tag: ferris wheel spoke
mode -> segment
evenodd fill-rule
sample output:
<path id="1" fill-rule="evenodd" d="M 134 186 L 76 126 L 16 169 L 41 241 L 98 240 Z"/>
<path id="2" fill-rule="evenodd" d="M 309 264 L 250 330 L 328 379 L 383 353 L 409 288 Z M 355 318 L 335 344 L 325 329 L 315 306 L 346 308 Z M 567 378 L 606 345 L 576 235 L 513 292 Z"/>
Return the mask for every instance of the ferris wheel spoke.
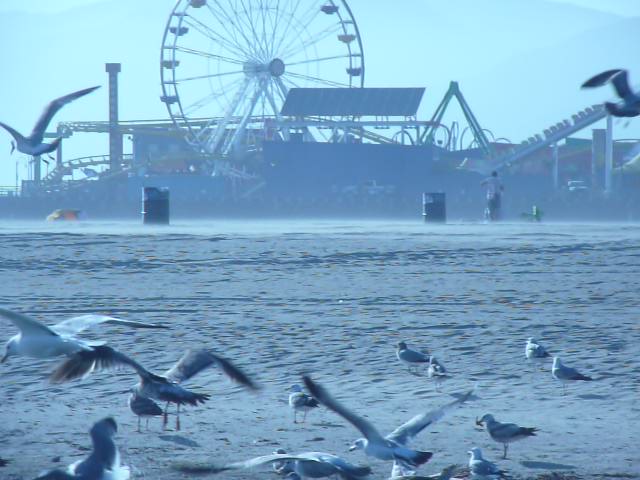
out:
<path id="1" fill-rule="evenodd" d="M 284 76 L 291 76 L 298 79 L 307 80 L 316 83 L 337 87 L 349 87 L 349 85 L 338 82 L 333 81 L 324 79 L 317 77 L 287 71 Z"/>
<path id="2" fill-rule="evenodd" d="M 218 7 L 217 12 L 207 1 L 206 6 L 211 13 L 229 34 L 234 38 L 237 43 L 240 43 L 235 32 L 239 33 L 244 40 L 248 54 L 251 58 L 256 59 L 253 51 L 252 53 L 252 44 L 251 42 L 244 33 L 244 29 L 239 26 L 233 18 L 229 16 L 226 10 L 220 3 L 219 0 L 213 0 Z M 233 31 L 229 31 L 227 27 L 227 23 L 233 27 Z M 235 8 L 229 3 L 230 8 L 237 14 Z M 217 14 L 219 12 L 222 17 Z"/>
<path id="3" fill-rule="evenodd" d="M 307 21 L 302 20 L 302 26 L 299 31 L 304 32 L 308 31 L 309 26 L 321 11 L 321 9 L 317 8 L 317 4 L 313 4 L 310 11 L 311 14 Z M 283 41 L 280 44 L 277 50 L 285 52 L 298 40 L 299 40 L 298 36 L 294 36 L 294 38 L 285 45 L 287 46 L 282 47 Z M 283 57 L 287 55 L 284 53 L 281 56 Z M 300 18 L 304 18 L 304 14 L 303 16 Z M 315 11 L 313 10 L 315 7 Z"/>
<path id="4" fill-rule="evenodd" d="M 246 23 L 253 36 L 255 48 L 259 50 L 262 55 L 261 59 L 263 62 L 267 60 L 266 52 L 257 32 L 255 26 L 255 22 L 253 17 L 253 13 L 252 9 L 248 9 L 244 1 L 245 0 L 239 0 L 245 17 L 246 17 Z"/>
<path id="5" fill-rule="evenodd" d="M 286 77 L 286 76 L 281 77 L 283 78 L 284 82 L 289 84 L 293 86 L 295 88 L 302 88 L 299 84 L 295 82 L 291 79 Z"/>
<path id="6" fill-rule="evenodd" d="M 209 27 L 193 17 L 185 18 L 184 23 L 192 27 L 197 31 L 206 37 L 224 47 L 229 51 L 237 55 L 249 57 L 251 55 L 239 45 L 230 41 Z"/>
<path id="7" fill-rule="evenodd" d="M 294 19 L 298 10 L 302 0 L 297 0 L 297 2 L 291 13 L 287 18 L 286 24 L 281 37 L 278 38 L 274 43 L 273 51 L 273 55 L 276 55 L 289 32 L 291 26 L 294 22 Z M 274 35 L 277 28 L 277 26 L 274 30 Z"/>
<path id="8" fill-rule="evenodd" d="M 339 55 L 327 57 L 309 59 L 301 61 L 291 63 L 287 63 L 287 67 L 305 64 L 310 63 L 317 63 L 331 60 L 349 58 L 353 56 L 349 54 L 345 54 L 343 55 Z"/>
<path id="9" fill-rule="evenodd" d="M 280 14 L 280 0 L 278 0 L 275 7 L 273 17 L 269 14 L 268 16 L 270 21 L 271 37 L 270 41 L 267 42 L 268 46 L 268 52 L 270 57 L 274 57 L 274 45 L 277 31 L 278 21 Z M 271 12 L 271 8 L 267 11 Z"/>
<path id="10" fill-rule="evenodd" d="M 207 58 L 215 59 L 234 64 L 243 66 L 244 62 L 238 60 L 223 56 L 195 49 L 193 49 L 176 45 L 173 49 L 184 53 L 196 55 Z"/>
<path id="11" fill-rule="evenodd" d="M 225 96 L 227 92 L 233 89 L 236 85 L 241 83 L 243 81 L 241 79 L 237 79 L 220 86 L 219 91 L 210 93 L 207 95 L 197 100 L 191 104 L 184 108 L 185 116 L 194 112 L 202 108 L 218 98 Z"/>
<path id="12" fill-rule="evenodd" d="M 192 77 L 188 77 L 174 80 L 175 83 L 179 83 L 183 82 L 203 79 L 214 78 L 231 75 L 240 74 L 244 74 L 244 70 L 240 70 L 238 71 L 226 72 L 196 76 Z"/>
<path id="13" fill-rule="evenodd" d="M 316 44 L 328 37 L 336 33 L 340 30 L 340 25 L 334 25 L 319 32 L 314 36 L 310 36 L 310 38 L 306 40 L 301 44 L 297 46 L 295 45 L 295 41 L 289 43 L 288 50 L 284 50 L 282 57 L 294 57 L 299 53 Z"/>

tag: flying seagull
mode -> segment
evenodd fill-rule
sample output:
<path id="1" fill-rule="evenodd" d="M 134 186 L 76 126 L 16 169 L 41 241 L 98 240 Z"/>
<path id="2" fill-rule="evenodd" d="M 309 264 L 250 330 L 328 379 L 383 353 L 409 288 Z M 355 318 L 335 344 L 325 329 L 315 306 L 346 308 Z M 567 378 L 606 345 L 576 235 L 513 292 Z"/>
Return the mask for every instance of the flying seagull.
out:
<path id="1" fill-rule="evenodd" d="M 301 478 L 319 478 L 337 475 L 346 480 L 358 480 L 366 478 L 371 472 L 370 466 L 356 466 L 337 456 L 331 454 L 319 452 L 306 452 L 308 453 L 294 454 L 279 453 L 261 456 L 242 462 L 232 463 L 217 469 L 216 473 L 232 470 L 251 468 L 271 463 L 280 462 L 291 462 L 294 474 Z M 289 472 L 286 478 L 295 478 L 290 476 L 292 472 Z"/>
<path id="2" fill-rule="evenodd" d="M 41 475 L 35 480 L 128 480 L 130 476 L 129 468 L 120 464 L 119 453 L 113 439 L 117 431 L 117 424 L 113 418 L 108 417 L 95 423 L 90 430 L 93 447 L 91 454 L 85 459 L 71 464 L 66 471 L 60 470 L 54 470 Z"/>
<path id="3" fill-rule="evenodd" d="M 55 151 L 58 147 L 63 137 L 57 137 L 49 144 L 43 142 L 45 131 L 55 114 L 65 105 L 75 100 L 96 90 L 100 86 L 96 86 L 74 92 L 56 99 L 49 103 L 42 113 L 29 136 L 25 137 L 7 124 L 0 122 L 0 126 L 9 132 L 13 138 L 11 153 L 16 149 L 22 153 L 33 156 L 37 156 Z"/>
<path id="4" fill-rule="evenodd" d="M 554 357 L 553 362 L 552 369 L 552 373 L 553 377 L 562 382 L 563 388 L 563 394 L 566 393 L 566 384 L 573 381 L 592 381 L 593 379 L 580 373 L 576 369 L 565 366 L 561 363 L 561 359 L 558 357 Z"/>
<path id="5" fill-rule="evenodd" d="M 289 405 L 293 410 L 294 414 L 294 423 L 297 423 L 297 412 L 302 410 L 303 414 L 302 424 L 304 423 L 308 412 L 313 409 L 319 407 L 318 401 L 302 391 L 302 388 L 298 385 L 294 385 L 290 386 Z"/>
<path id="6" fill-rule="evenodd" d="M 621 100 L 619 103 L 605 102 L 605 107 L 609 114 L 618 117 L 634 117 L 640 115 L 640 95 L 632 91 L 629 85 L 628 76 L 628 71 L 623 69 L 611 69 L 598 74 L 589 79 L 582 84 L 582 88 L 593 88 L 602 86 L 607 83 L 611 82 L 617 95 Z"/>
<path id="7" fill-rule="evenodd" d="M 481 449 L 474 447 L 468 453 L 470 454 L 469 467 L 472 477 L 498 477 L 502 478 L 506 476 L 506 471 L 500 470 L 496 464 L 483 458 Z"/>
<path id="8" fill-rule="evenodd" d="M 170 369 L 162 375 L 152 373 L 130 357 L 106 345 L 94 347 L 91 351 L 80 350 L 62 363 L 53 373 L 51 377 L 52 383 L 61 383 L 85 376 L 95 369 L 103 369 L 115 367 L 120 365 L 132 367 L 141 379 L 130 391 L 140 396 L 166 402 L 164 413 L 164 426 L 167 422 L 167 408 L 170 403 L 175 403 L 177 407 L 176 429 L 180 430 L 180 406 L 185 404 L 194 406 L 203 403 L 211 397 L 207 394 L 194 393 L 182 387 L 180 383 L 191 378 L 206 368 L 212 366 L 217 366 L 231 379 L 253 390 L 258 388 L 256 384 L 237 367 L 227 360 L 205 349 L 194 351 L 187 351 L 179 361 Z"/>
<path id="9" fill-rule="evenodd" d="M 351 449 L 362 448 L 366 455 L 383 460 L 399 461 L 410 466 L 416 467 L 429 461 L 433 454 L 432 452 L 418 451 L 408 448 L 404 443 L 424 428 L 417 425 L 414 429 L 405 425 L 391 434 L 391 438 L 382 436 L 373 425 L 363 418 L 353 413 L 331 397 L 329 393 L 320 385 L 316 383 L 308 376 L 304 376 L 303 380 L 311 395 L 327 408 L 333 411 L 353 425 L 365 437 L 355 442 Z"/>
<path id="10" fill-rule="evenodd" d="M 480 420 L 476 419 L 476 425 L 480 426 L 484 425 L 491 438 L 498 443 L 502 443 L 504 450 L 503 455 L 503 459 L 507 459 L 508 444 L 532 436 L 536 436 L 537 428 L 522 427 L 513 423 L 503 423 L 496 421 L 492 414 L 485 414 Z"/>
<path id="11" fill-rule="evenodd" d="M 74 317 L 51 326 L 47 326 L 26 315 L 5 309 L 0 308 L 0 317 L 4 317 L 13 323 L 21 332 L 10 338 L 6 344 L 5 351 L 0 363 L 4 362 L 11 356 L 25 356 L 42 359 L 51 358 L 63 355 L 71 355 L 80 351 L 91 351 L 101 343 L 87 342 L 75 338 L 75 334 L 97 325 L 106 324 L 121 325 L 136 328 L 169 328 L 165 325 L 138 322 L 120 319 L 108 316 L 91 314 Z"/>
<path id="12" fill-rule="evenodd" d="M 469 400 L 473 394 L 473 390 L 458 396 L 455 400 L 438 408 L 415 416 L 405 423 L 398 427 L 384 438 L 389 441 L 394 442 L 400 445 L 406 446 L 420 433 L 441 419 L 450 411 Z M 392 470 L 392 476 L 397 472 L 404 472 L 403 475 L 407 476 L 410 470 L 410 466 L 400 460 L 395 460 Z M 361 437 L 355 441 L 348 450 L 352 451 L 365 448 L 367 440 Z"/>

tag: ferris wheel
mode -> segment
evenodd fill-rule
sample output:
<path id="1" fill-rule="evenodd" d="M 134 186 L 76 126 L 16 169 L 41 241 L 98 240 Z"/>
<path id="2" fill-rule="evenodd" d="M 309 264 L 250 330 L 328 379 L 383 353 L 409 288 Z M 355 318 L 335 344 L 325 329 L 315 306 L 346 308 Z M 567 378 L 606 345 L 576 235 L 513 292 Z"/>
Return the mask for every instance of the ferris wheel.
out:
<path id="1" fill-rule="evenodd" d="M 364 83 L 364 57 L 362 43 L 356 22 L 345 0 L 179 0 L 171 13 L 164 32 L 161 56 L 162 99 L 175 125 L 185 131 L 187 141 L 203 153 L 229 155 L 258 143 L 260 136 L 268 135 L 291 88 L 318 87 L 362 87 Z"/>

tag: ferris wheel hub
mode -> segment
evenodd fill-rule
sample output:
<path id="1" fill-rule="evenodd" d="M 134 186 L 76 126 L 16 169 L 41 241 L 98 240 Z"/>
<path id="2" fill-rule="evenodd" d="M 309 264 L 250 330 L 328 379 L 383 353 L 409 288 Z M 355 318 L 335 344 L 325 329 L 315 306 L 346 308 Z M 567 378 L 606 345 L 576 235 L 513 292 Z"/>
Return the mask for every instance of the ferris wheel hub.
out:
<path id="1" fill-rule="evenodd" d="M 282 76 L 285 72 L 285 64 L 281 59 L 277 58 L 274 58 L 269 64 L 269 73 L 274 77 L 278 77 Z"/>

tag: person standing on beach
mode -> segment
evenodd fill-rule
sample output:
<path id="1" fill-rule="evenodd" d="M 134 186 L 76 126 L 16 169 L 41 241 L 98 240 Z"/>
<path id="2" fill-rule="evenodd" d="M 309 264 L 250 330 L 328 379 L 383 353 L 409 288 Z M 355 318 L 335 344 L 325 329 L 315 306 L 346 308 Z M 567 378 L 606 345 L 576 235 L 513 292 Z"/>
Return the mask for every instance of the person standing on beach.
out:
<path id="1" fill-rule="evenodd" d="M 487 206 L 485 210 L 485 215 L 488 220 L 495 221 L 500 219 L 501 213 L 501 203 L 502 192 L 504 191 L 504 187 L 498 177 L 497 171 L 493 171 L 490 177 L 487 178 L 480 184 L 486 188 Z"/>

